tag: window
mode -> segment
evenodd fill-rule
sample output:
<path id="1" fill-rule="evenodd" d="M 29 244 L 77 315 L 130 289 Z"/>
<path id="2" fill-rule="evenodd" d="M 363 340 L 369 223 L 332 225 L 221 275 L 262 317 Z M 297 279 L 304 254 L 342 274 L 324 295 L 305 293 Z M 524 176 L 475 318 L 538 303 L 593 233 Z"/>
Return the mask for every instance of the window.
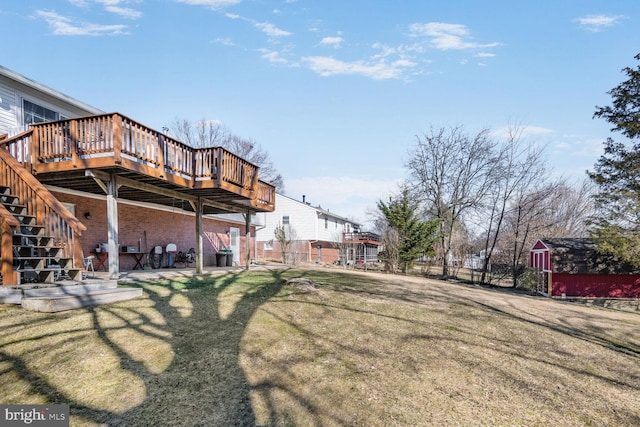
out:
<path id="1" fill-rule="evenodd" d="M 284 225 L 288 225 L 290 223 L 290 219 L 288 215 L 282 217 L 282 224 Z"/>
<path id="2" fill-rule="evenodd" d="M 271 241 L 266 241 L 264 244 L 264 250 L 273 250 L 273 240 L 269 240 Z"/>
<path id="3" fill-rule="evenodd" d="M 24 99 L 23 100 L 23 124 L 26 125 L 33 123 L 35 123 L 65 119 L 66 117 L 57 112 Z"/>
<path id="4" fill-rule="evenodd" d="M 324 228 L 327 229 L 328 229 L 328 218 L 325 217 L 324 222 Z"/>

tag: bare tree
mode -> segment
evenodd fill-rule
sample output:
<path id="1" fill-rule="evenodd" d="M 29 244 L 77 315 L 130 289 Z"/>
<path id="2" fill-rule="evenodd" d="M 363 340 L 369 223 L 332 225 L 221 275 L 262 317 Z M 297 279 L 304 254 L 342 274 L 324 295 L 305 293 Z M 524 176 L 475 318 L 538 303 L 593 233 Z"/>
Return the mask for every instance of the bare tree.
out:
<path id="1" fill-rule="evenodd" d="M 410 172 L 413 183 L 430 216 L 440 219 L 440 241 L 442 260 L 442 274 L 445 278 L 449 276 L 449 259 L 451 251 L 453 232 L 456 224 L 463 220 L 463 215 L 480 208 L 494 180 L 493 169 L 495 162 L 495 144 L 489 137 L 489 131 L 484 129 L 474 135 L 467 135 L 460 126 L 448 129 L 442 128 L 438 130 L 431 128 L 430 133 L 417 137 L 417 142 L 406 165 Z"/>
<path id="2" fill-rule="evenodd" d="M 577 188 L 572 186 L 564 178 L 536 187 L 531 187 L 520 192 L 516 196 L 505 220 L 506 224 L 502 232 L 500 248 L 502 256 L 510 258 L 512 277 L 512 286 L 516 286 L 519 273 L 523 270 L 528 252 L 537 238 L 544 237 L 585 237 L 588 233 L 588 221 L 593 211 L 591 183 L 586 180 Z"/>
<path id="3" fill-rule="evenodd" d="M 260 179 L 270 183 L 275 186 L 278 192 L 284 192 L 284 181 L 282 176 L 276 169 L 267 152 L 254 140 L 240 137 L 232 133 L 218 121 L 204 119 L 194 122 L 188 119 L 175 119 L 170 130 L 171 134 L 177 139 L 194 148 L 203 148 L 219 146 L 224 148 L 258 166 Z"/>
<path id="4" fill-rule="evenodd" d="M 487 196 L 487 210 L 484 218 L 485 230 L 484 256 L 480 281 L 485 283 L 492 257 L 500 239 L 505 223 L 505 218 L 519 194 L 523 194 L 543 180 L 545 168 L 544 153 L 544 148 L 529 143 L 521 136 L 525 128 L 519 127 L 509 127 L 508 136 L 501 145 L 494 163 L 494 178 L 491 182 L 491 190 Z"/>

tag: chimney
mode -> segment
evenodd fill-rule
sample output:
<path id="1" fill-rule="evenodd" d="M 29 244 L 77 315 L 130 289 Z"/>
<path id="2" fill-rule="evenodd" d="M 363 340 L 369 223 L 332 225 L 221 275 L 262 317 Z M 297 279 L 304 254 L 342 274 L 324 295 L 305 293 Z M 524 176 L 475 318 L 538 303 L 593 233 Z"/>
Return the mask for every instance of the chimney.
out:
<path id="1" fill-rule="evenodd" d="M 305 203 L 306 203 L 306 195 L 303 194 L 302 197 L 302 202 Z"/>

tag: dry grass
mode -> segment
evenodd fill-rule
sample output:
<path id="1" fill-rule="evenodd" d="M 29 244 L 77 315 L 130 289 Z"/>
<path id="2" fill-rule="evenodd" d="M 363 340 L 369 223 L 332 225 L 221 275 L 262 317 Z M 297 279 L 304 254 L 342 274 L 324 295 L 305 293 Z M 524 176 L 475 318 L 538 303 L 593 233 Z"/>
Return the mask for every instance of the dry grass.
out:
<path id="1" fill-rule="evenodd" d="M 71 425 L 336 426 L 500 425 L 517 426 L 640 426 L 640 315 L 423 279 L 331 270 L 273 270 L 142 283 L 146 298 L 89 309 L 53 314 L 35 313 L 0 305 L 0 403 L 70 403 Z M 288 278 L 309 278 L 313 283 L 296 281 L 285 283 Z"/>

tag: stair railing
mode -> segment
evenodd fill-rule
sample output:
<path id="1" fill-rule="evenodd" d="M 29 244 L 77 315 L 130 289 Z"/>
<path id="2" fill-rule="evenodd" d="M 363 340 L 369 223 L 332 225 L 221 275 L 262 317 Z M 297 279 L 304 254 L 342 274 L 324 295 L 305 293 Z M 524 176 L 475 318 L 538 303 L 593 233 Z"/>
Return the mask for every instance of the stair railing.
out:
<path id="1" fill-rule="evenodd" d="M 26 164 L 30 154 L 28 152 L 17 158 L 11 152 L 10 148 L 17 139 L 25 139 L 27 132 L 8 139 L 2 140 L 2 144 L 10 149 L 0 148 L 0 184 L 9 188 L 11 192 L 19 198 L 20 204 L 25 205 L 27 214 L 36 217 L 36 224 L 44 226 L 44 234 L 53 238 L 54 246 L 61 248 L 61 257 L 72 259 L 72 269 L 82 265 L 81 246 L 75 238 L 76 234 L 80 235 L 87 228 L 20 163 Z M 10 228 L 2 227 L 2 240 L 4 246 L 5 239 L 12 239 Z M 5 282 L 3 273 L 3 285 L 13 284 L 18 279 L 9 277 L 9 282 Z M 6 253 L 3 246 L 2 260 L 4 268 Z"/>
<path id="2" fill-rule="evenodd" d="M 2 205 L 0 205 L 0 257 L 1 261 L 0 272 L 2 275 L 3 281 L 3 285 L 12 285 L 17 283 L 17 277 L 13 269 L 13 232 L 20 227 L 20 224 L 16 218 Z"/>

